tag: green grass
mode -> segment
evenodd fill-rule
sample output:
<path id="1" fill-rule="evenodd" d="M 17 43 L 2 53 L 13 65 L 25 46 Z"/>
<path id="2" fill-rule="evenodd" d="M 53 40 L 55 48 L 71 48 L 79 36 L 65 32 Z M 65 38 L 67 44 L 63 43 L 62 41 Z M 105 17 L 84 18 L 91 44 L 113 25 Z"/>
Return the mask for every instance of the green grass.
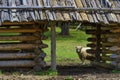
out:
<path id="1" fill-rule="evenodd" d="M 89 42 L 87 42 L 87 38 L 91 36 L 90 35 L 86 35 L 84 31 L 80 31 L 79 29 L 79 31 L 75 31 L 75 29 L 70 29 L 70 36 L 65 36 L 67 37 L 63 36 L 65 37 L 59 35 L 60 31 L 60 28 L 57 27 L 56 30 L 56 37 L 57 35 L 56 39 L 57 40 L 56 43 L 57 50 L 56 48 L 57 61 L 60 62 L 58 61 L 71 60 L 77 60 L 78 62 L 78 58 L 79 60 L 77 53 L 76 55 L 75 47 L 79 45 L 83 46 L 87 46 L 85 45 Z M 50 60 L 50 51 L 51 53 L 50 49 L 51 51 L 50 46 L 50 31 L 49 31 L 46 33 L 44 34 L 49 37 L 48 39 L 44 41 L 44 43 L 48 44 L 49 47 L 43 50 L 47 53 L 46 61 L 49 62 Z"/>
<path id="2" fill-rule="evenodd" d="M 119 75 L 120 71 L 120 70 L 112 70 L 112 73 L 118 73 Z"/>
<path id="3" fill-rule="evenodd" d="M 37 72 L 35 72 L 35 75 L 42 75 L 40 76 L 44 75 L 45 77 L 45 75 L 50 76 L 57 76 L 58 74 L 58 73 L 55 69 L 55 71 L 50 69 L 48 70 Z"/>

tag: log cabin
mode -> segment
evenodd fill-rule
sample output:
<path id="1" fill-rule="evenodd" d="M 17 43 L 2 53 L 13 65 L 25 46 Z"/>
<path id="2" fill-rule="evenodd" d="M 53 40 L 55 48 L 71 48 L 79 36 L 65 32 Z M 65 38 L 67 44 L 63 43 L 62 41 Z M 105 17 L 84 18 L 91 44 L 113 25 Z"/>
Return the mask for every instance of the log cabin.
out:
<path id="1" fill-rule="evenodd" d="M 99 65 L 98 64 L 105 67 L 110 67 L 117 66 L 118 68 L 118 65 L 112 65 L 110 61 L 116 61 L 116 59 L 111 59 L 110 55 L 114 53 L 119 55 L 120 53 L 120 44 L 119 40 L 120 32 L 120 0 L 0 0 L 0 68 L 33 68 L 36 70 L 40 70 L 45 66 L 45 62 L 44 59 L 46 55 L 42 49 L 47 47 L 46 43 L 45 45 L 42 40 L 46 40 L 46 36 L 44 34 L 47 30 L 48 24 L 52 24 L 58 22 L 75 22 L 82 23 L 82 25 L 91 26 L 91 28 L 86 28 L 86 33 L 92 35 L 87 41 L 92 42 L 86 46 L 93 48 L 87 52 L 89 52 L 96 55 L 96 62 L 93 63 L 97 65 Z M 53 66 L 56 67 L 55 59 L 55 33 L 53 28 L 53 34 L 52 38 L 54 38 L 53 40 L 50 40 L 54 43 L 51 43 L 53 51 L 52 58 L 51 62 L 53 62 Z M 120 60 L 119 62 L 117 58 L 117 63 L 120 63 Z"/>

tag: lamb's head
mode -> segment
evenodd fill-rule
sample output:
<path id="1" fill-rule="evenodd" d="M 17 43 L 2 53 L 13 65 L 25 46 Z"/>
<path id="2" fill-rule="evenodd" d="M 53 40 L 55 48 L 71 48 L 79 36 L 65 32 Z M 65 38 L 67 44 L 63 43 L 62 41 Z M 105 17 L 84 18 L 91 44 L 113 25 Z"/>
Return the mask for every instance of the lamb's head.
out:
<path id="1" fill-rule="evenodd" d="M 79 53 L 81 52 L 82 46 L 76 46 L 76 52 Z"/>

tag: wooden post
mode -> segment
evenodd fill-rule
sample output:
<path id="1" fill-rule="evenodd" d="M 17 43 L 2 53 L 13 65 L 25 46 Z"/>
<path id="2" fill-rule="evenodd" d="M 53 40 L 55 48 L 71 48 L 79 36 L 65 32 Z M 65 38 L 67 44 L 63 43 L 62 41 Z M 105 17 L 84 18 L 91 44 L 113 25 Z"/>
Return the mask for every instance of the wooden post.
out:
<path id="1" fill-rule="evenodd" d="M 101 25 L 97 25 L 96 28 L 97 26 L 97 35 L 96 33 L 97 41 L 97 49 L 96 47 L 97 52 L 96 55 L 98 63 L 100 61 L 100 57 L 101 49 L 100 50 L 101 45 L 100 47 L 101 43 L 100 44 L 101 40 Z"/>
<path id="2" fill-rule="evenodd" d="M 51 68 L 52 70 L 56 70 L 56 26 L 54 22 L 52 22 L 51 25 Z"/>

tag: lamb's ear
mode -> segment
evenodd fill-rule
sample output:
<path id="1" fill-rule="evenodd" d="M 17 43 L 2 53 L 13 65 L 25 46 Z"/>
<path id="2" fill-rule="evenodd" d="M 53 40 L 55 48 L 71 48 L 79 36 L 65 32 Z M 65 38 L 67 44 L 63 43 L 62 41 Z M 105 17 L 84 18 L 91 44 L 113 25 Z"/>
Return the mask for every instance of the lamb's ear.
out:
<path id="1" fill-rule="evenodd" d="M 81 45 L 80 51 L 83 47 Z"/>

